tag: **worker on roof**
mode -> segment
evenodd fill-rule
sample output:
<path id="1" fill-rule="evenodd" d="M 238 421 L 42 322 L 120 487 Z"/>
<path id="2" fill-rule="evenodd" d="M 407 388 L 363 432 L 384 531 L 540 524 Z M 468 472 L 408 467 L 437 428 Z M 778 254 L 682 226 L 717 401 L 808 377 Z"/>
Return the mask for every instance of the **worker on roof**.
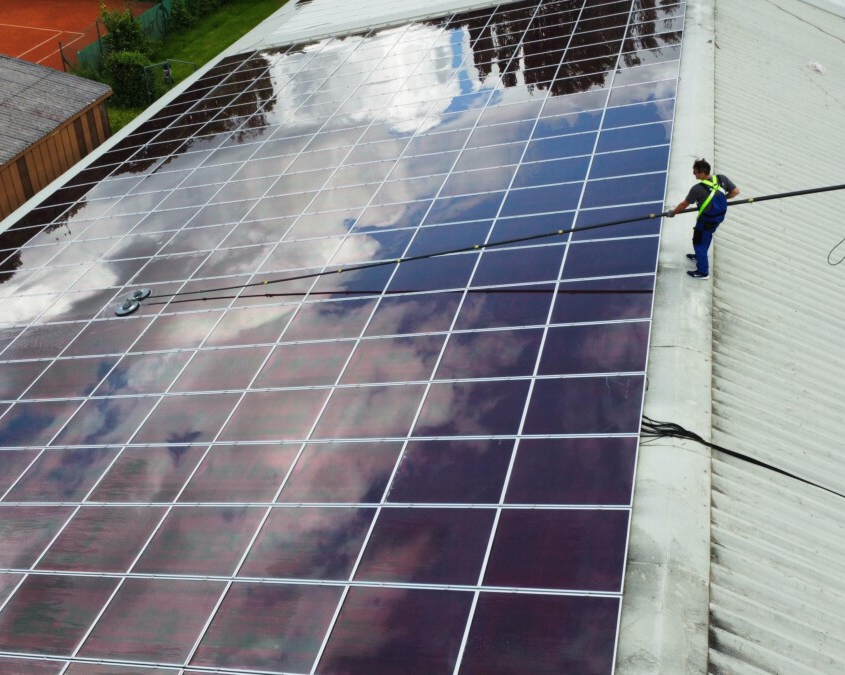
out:
<path id="1" fill-rule="evenodd" d="M 693 234 L 693 247 L 695 252 L 686 254 L 687 259 L 696 261 L 696 270 L 686 272 L 690 277 L 703 280 L 709 278 L 709 267 L 708 252 L 715 231 L 724 219 L 727 209 L 727 200 L 738 195 L 741 191 L 727 176 L 720 174 L 711 177 L 711 165 L 704 159 L 697 159 L 693 165 L 693 173 L 698 182 L 693 185 L 685 199 L 672 209 L 666 212 L 667 217 L 672 217 L 688 208 L 694 203 L 699 208 Z"/>

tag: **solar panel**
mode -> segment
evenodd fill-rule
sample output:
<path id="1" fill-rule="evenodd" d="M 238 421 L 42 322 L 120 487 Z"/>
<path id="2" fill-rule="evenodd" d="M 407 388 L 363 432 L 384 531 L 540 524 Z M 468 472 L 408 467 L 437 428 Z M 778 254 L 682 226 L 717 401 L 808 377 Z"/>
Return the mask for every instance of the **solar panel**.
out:
<path id="1" fill-rule="evenodd" d="M 659 237 L 656 220 L 582 232 L 569 229 L 662 210 L 685 4 L 635 0 L 530 0 L 228 57 L 0 237 L 0 671 L 29 673 L 176 672 L 349 673 L 611 673 L 617 636 Z M 114 316 L 126 294 L 143 286 L 153 293 L 129 317 Z M 486 244 L 557 231 L 562 235 L 486 248 Z"/>

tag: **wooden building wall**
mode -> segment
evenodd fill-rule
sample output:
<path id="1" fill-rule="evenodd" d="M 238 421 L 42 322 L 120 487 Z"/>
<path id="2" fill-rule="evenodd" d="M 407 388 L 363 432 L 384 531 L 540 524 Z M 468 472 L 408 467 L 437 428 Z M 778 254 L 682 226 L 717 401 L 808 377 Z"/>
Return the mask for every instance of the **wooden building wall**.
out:
<path id="1" fill-rule="evenodd" d="M 25 151 L 0 167 L 0 219 L 4 218 L 105 141 L 111 133 L 104 99 L 83 110 L 54 131 L 37 142 Z"/>

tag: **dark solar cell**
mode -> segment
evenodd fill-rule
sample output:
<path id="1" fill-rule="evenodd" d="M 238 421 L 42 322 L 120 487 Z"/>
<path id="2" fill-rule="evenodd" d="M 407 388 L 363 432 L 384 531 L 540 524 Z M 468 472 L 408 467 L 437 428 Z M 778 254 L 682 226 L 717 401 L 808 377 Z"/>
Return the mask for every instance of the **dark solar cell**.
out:
<path id="1" fill-rule="evenodd" d="M 101 502 L 172 502 L 182 489 L 202 458 L 206 450 L 205 446 L 170 445 L 159 447 L 130 447 L 123 450 L 90 495 L 90 501 Z"/>
<path id="2" fill-rule="evenodd" d="M 504 510 L 499 520 L 484 580 L 485 584 L 493 586 L 557 589 L 584 589 L 598 591 L 618 591 L 621 587 L 629 512 L 625 510 Z M 552 543 L 558 541 L 567 542 L 563 546 Z"/>
<path id="3" fill-rule="evenodd" d="M 293 579 L 320 579 L 341 580 L 348 579 L 376 512 L 375 508 L 318 507 L 297 508 L 279 507 L 273 509 L 263 526 L 253 549 L 238 573 L 247 577 L 267 577 Z"/>
<path id="4" fill-rule="evenodd" d="M 640 376 L 609 376 L 607 377 L 547 379 L 536 381 L 530 400 L 523 429 L 524 433 L 531 435 L 556 433 L 577 434 L 634 433 L 638 430 L 644 377 Z M 590 400 L 594 405 L 587 409 L 577 404 L 584 400 Z"/>
<path id="5" fill-rule="evenodd" d="M 382 497 L 402 447 L 402 443 L 380 442 L 361 443 L 312 443 L 306 445 L 287 481 L 279 498 L 279 502 L 362 503 L 378 503 Z"/>
<path id="6" fill-rule="evenodd" d="M 413 431 L 413 436 L 464 436 L 487 435 L 510 435 L 518 433 L 523 405 L 530 382 L 523 380 L 490 381 L 437 383 L 431 385 Z M 484 401 L 484 405 L 478 405 L 478 401 Z"/>
<path id="7" fill-rule="evenodd" d="M 538 594 L 492 593 L 482 592 L 479 596 L 460 671 L 462 675 L 498 672 L 528 672 L 546 675 L 568 672 L 596 675 L 612 672 L 614 664 L 615 634 L 620 600 L 612 597 L 543 596 Z"/>
<path id="8" fill-rule="evenodd" d="M 393 588 L 372 588 L 352 587 L 347 595 L 317 669 L 319 673 L 365 672 L 374 675 L 390 675 L 400 671 L 409 675 L 429 675 L 436 672 L 450 672 L 454 670 L 463 633 L 472 600 L 472 594 L 465 592 L 434 590 L 413 590 Z M 361 650 L 361 644 L 371 645 L 369 649 Z"/>
<path id="9" fill-rule="evenodd" d="M 88 506 L 79 510 L 39 561 L 36 568 L 43 570 L 107 573 L 111 572 L 122 573 L 129 570 L 142 548 L 166 513 L 166 509 L 162 507 L 138 506 L 112 506 L 108 507 Z"/>
<path id="10" fill-rule="evenodd" d="M 158 663 L 183 662 L 190 652 L 225 587 L 224 582 L 170 579 L 128 578 L 121 586 L 81 648 L 80 655 Z M 97 579 L 110 590 L 114 587 L 116 579 Z M 162 616 L 167 616 L 169 621 L 161 621 Z M 100 611 L 101 601 L 95 611 Z"/>
<path id="11" fill-rule="evenodd" d="M 486 550 L 496 511 L 492 509 L 468 509 L 428 508 L 424 509 L 388 508 L 381 511 L 355 574 L 355 579 L 364 581 L 426 583 L 454 583 L 471 585 L 478 581 L 478 572 Z"/>
<path id="12" fill-rule="evenodd" d="M 58 654 L 70 654 L 84 636 L 86 629 L 96 617 L 117 585 L 118 579 L 84 576 L 32 575 L 26 579 L 5 607 L 0 618 L 0 649 L 35 653 Z M 33 612 L 34 607 L 40 608 L 38 612 Z"/>
<path id="13" fill-rule="evenodd" d="M 247 583 L 233 585 L 228 591 L 223 602 L 191 661 L 192 665 L 216 668 L 234 667 L 268 671 L 308 672 L 316 656 L 341 596 L 342 588 L 298 585 L 271 585 Z"/>
<path id="14" fill-rule="evenodd" d="M 615 504 L 622 505 L 630 503 L 633 486 L 637 439 L 633 438 L 527 439 L 521 441 L 516 455 L 505 501 L 514 504 Z"/>

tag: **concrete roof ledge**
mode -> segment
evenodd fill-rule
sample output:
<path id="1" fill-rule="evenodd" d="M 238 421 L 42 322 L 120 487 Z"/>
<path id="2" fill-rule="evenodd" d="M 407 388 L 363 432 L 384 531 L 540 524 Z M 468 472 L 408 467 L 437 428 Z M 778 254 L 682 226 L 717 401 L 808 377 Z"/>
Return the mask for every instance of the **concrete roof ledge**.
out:
<path id="1" fill-rule="evenodd" d="M 695 444 L 667 439 L 640 445 L 616 667 L 616 674 L 677 673 L 707 673 L 710 554 L 710 450 Z M 691 250 L 692 215 L 665 220 L 661 239 L 648 368 L 645 414 L 655 420 L 675 422 L 709 439 L 711 427 L 712 313 L 712 280 L 694 281 L 684 273 L 691 267 L 683 255 Z M 697 156 L 712 160 L 714 143 L 714 0 L 688 0 L 666 203 L 674 204 L 684 198 L 692 182 L 691 165 Z"/>

